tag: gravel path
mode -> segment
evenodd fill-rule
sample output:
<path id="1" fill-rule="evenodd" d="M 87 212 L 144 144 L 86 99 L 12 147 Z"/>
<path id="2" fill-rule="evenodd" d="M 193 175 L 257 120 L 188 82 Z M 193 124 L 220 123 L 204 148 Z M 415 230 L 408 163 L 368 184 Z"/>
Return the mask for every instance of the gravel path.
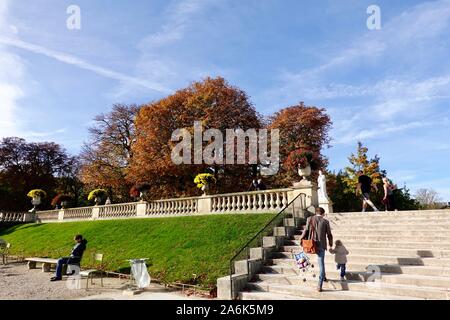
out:
<path id="1" fill-rule="evenodd" d="M 55 282 L 49 282 L 54 273 L 44 273 L 39 269 L 28 270 L 27 265 L 22 263 L 18 264 L 14 263 L 5 266 L 0 264 L 0 300 L 14 300 L 18 299 L 39 300 L 77 299 L 90 296 L 102 294 L 108 294 L 120 292 L 130 283 L 123 279 L 111 278 L 105 279 L 103 289 L 100 285 L 100 280 L 95 280 L 93 286 L 90 285 L 88 291 L 85 290 L 86 280 L 81 281 L 82 289 L 69 289 L 68 286 L 71 282 L 66 280 Z"/>
<path id="2" fill-rule="evenodd" d="M 112 278 L 104 278 L 104 287 L 101 287 L 99 278 L 94 280 L 94 285 L 89 284 L 89 290 L 85 291 L 86 285 L 86 279 L 81 280 L 81 289 L 68 289 L 72 283 L 65 276 L 63 281 L 53 282 L 49 282 L 54 273 L 44 273 L 39 269 L 28 270 L 27 263 L 12 263 L 5 266 L 0 263 L 0 300 L 74 300 L 72 299 L 95 300 L 178 300 L 205 299 L 205 297 L 187 296 L 180 293 L 180 292 L 167 289 L 160 285 L 151 284 L 144 293 L 134 296 L 129 296 L 123 295 L 123 291 L 129 287 L 130 281 L 126 279 Z"/>

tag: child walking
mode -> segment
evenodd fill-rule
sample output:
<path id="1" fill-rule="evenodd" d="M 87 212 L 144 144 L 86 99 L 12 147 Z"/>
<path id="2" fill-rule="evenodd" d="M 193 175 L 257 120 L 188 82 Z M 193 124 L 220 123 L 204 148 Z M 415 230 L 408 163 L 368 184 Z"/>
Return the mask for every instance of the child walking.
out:
<path id="1" fill-rule="evenodd" d="M 335 255 L 335 261 L 337 265 L 337 269 L 341 271 L 340 273 L 341 281 L 344 281 L 345 279 L 346 272 L 347 256 L 350 252 L 348 251 L 340 240 L 336 240 L 334 249 L 330 249 L 330 253 Z"/>

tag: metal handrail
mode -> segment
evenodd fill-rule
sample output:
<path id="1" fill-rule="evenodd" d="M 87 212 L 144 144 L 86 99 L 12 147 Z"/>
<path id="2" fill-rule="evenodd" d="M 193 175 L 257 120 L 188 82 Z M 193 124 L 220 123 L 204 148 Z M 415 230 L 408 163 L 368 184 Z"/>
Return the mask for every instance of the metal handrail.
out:
<path id="1" fill-rule="evenodd" d="M 253 242 L 256 239 L 264 233 L 268 228 L 272 226 L 273 222 L 280 218 L 291 205 L 294 205 L 294 202 L 300 197 L 307 197 L 307 195 L 303 193 L 300 193 L 291 201 L 275 216 L 251 239 L 230 259 L 230 281 L 231 299 L 235 300 L 234 299 L 233 294 L 233 284 L 234 264 L 235 260 L 239 257 L 242 252 L 247 249 L 247 260 L 249 257 L 249 252 L 250 246 Z M 295 215 L 295 206 L 293 211 Z M 305 209 L 307 208 L 302 208 Z"/>

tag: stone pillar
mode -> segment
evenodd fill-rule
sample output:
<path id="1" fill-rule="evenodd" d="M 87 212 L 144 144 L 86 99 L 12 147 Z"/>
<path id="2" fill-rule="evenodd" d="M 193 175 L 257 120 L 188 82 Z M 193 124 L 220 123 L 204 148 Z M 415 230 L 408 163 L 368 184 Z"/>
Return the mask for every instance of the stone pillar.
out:
<path id="1" fill-rule="evenodd" d="M 65 210 L 63 209 L 59 211 L 58 216 L 58 221 L 60 221 L 60 222 L 64 220 L 64 214 Z"/>
<path id="2" fill-rule="evenodd" d="M 307 213 L 296 210 L 301 207 L 304 200 L 307 207 L 303 208 L 313 214 L 315 213 L 315 208 L 319 206 L 317 187 L 317 184 L 311 181 L 303 179 L 299 182 L 294 183 L 292 189 L 289 193 L 290 202 L 291 201 L 296 198 L 299 194 L 305 194 L 307 199 L 298 198 L 294 204 L 294 211 L 295 209 L 294 216 L 296 217 L 303 218 L 307 218 Z"/>
<path id="3" fill-rule="evenodd" d="M 333 213 L 333 204 L 331 200 L 327 199 L 320 199 L 319 203 L 319 207 L 323 207 L 327 215 Z"/>
<path id="4" fill-rule="evenodd" d="M 92 209 L 92 220 L 97 220 L 99 219 L 100 207 L 96 206 L 95 205 Z"/>
<path id="5" fill-rule="evenodd" d="M 28 213 L 24 213 L 23 220 L 24 223 L 31 223 L 36 221 L 37 215 L 37 214 Z"/>
<path id="6" fill-rule="evenodd" d="M 197 208 L 198 214 L 207 214 L 211 213 L 211 196 L 202 196 L 198 198 L 198 210 Z"/>
<path id="7" fill-rule="evenodd" d="M 144 201 L 140 201 L 136 206 L 137 216 L 140 217 L 145 217 L 146 215 L 147 207 L 148 203 Z"/>

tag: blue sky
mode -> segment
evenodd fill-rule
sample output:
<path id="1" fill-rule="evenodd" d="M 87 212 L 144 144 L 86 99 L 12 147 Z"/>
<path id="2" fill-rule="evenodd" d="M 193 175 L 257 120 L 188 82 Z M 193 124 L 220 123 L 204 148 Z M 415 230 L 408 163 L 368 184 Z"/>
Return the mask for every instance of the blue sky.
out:
<path id="1" fill-rule="evenodd" d="M 34 141 L 51 140 L 63 144 L 71 153 L 77 153 L 87 137 L 87 128 L 96 114 L 108 111 L 113 103 L 144 103 L 157 99 L 206 76 L 222 76 L 248 93 L 259 112 L 268 115 L 284 107 L 303 101 L 307 104 L 326 108 L 333 119 L 332 148 L 326 150 L 332 171 L 344 167 L 358 140 L 363 141 L 370 149 L 370 155 L 379 154 L 382 166 L 398 184 L 406 183 L 413 191 L 419 188 L 435 188 L 444 200 L 450 201 L 450 107 L 450 1 L 381 1 L 349 0 L 316 2 L 292 0 L 182 0 L 178 1 L 34 0 L 0 0 L 0 137 L 18 135 Z M 380 6 L 382 26 L 380 30 L 369 30 L 366 25 L 368 6 L 374 4 Z M 67 7 L 74 4 L 81 8 L 81 30 L 66 29 Z"/>

